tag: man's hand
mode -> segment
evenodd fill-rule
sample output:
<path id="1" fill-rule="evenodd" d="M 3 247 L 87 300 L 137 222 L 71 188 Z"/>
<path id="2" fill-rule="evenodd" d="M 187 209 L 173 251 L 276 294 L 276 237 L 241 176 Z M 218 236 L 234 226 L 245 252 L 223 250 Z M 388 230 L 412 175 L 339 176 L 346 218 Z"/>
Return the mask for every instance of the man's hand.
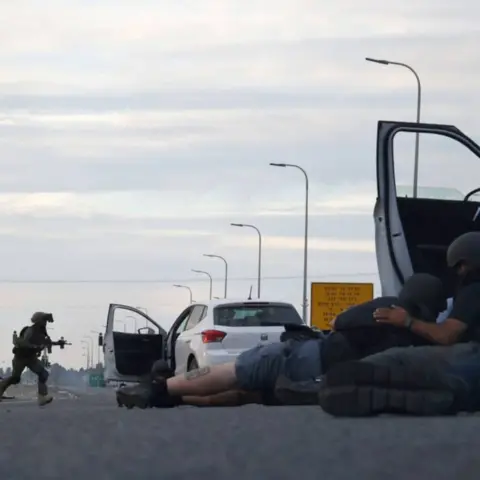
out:
<path id="1" fill-rule="evenodd" d="M 395 306 L 390 307 L 392 308 L 380 308 L 375 311 L 373 316 L 378 323 L 382 323 L 392 325 L 398 327 L 405 327 L 408 314 L 405 309 Z"/>

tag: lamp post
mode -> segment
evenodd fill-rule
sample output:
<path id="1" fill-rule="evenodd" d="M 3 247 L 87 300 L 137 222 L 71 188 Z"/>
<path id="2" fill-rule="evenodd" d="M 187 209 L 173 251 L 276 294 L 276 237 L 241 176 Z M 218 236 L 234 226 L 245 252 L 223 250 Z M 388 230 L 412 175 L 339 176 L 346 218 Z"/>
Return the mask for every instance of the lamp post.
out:
<path id="1" fill-rule="evenodd" d="M 101 365 L 100 358 L 101 353 L 101 349 L 100 345 L 97 345 L 97 364 L 100 365 Z M 90 330 L 92 331 L 90 332 L 98 335 L 102 334 L 102 332 L 94 330 Z"/>
<path id="2" fill-rule="evenodd" d="M 224 297 L 226 300 L 227 296 L 227 292 L 228 272 L 228 264 L 225 258 L 219 255 L 211 254 L 203 254 L 203 256 L 211 258 L 215 258 L 220 259 L 224 262 L 225 267 L 224 280 Z"/>
<path id="3" fill-rule="evenodd" d="M 306 171 L 299 165 L 283 163 L 270 163 L 270 166 L 286 168 L 293 168 L 302 172 L 305 178 L 305 207 L 304 230 L 304 256 L 303 279 L 303 302 L 302 306 L 303 316 L 303 321 L 307 324 L 307 314 L 308 298 L 307 294 L 308 272 L 308 238 L 309 216 L 309 179 Z"/>
<path id="4" fill-rule="evenodd" d="M 210 283 L 209 292 L 209 299 L 212 299 L 212 293 L 213 281 L 212 276 L 208 272 L 201 270 L 192 269 L 192 272 L 203 274 L 209 277 L 209 285 Z"/>
<path id="5" fill-rule="evenodd" d="M 89 342 L 86 340 L 81 340 L 81 343 L 85 345 L 86 345 L 87 353 L 87 370 L 90 366 L 90 354 L 91 356 L 90 347 L 90 342 Z"/>
<path id="6" fill-rule="evenodd" d="M 420 124 L 421 107 L 422 91 L 422 87 L 419 75 L 417 73 L 414 68 L 407 64 L 400 62 L 391 61 L 383 59 L 376 59 L 367 57 L 365 59 L 366 61 L 383 65 L 393 65 L 402 67 L 408 69 L 415 77 L 417 84 L 417 103 L 416 122 Z M 419 159 L 419 132 L 416 132 L 415 143 L 414 175 L 413 182 L 413 196 L 415 199 L 418 195 L 418 181 Z"/>
<path id="7" fill-rule="evenodd" d="M 81 355 L 84 357 L 86 357 L 86 364 L 87 362 L 86 368 L 88 371 L 89 365 L 89 360 L 88 353 L 85 353 L 85 350 L 86 350 L 84 347 L 83 351 L 84 353 Z"/>
<path id="8" fill-rule="evenodd" d="M 115 320 L 115 323 L 117 323 L 117 322 L 121 324 L 123 324 L 124 329 L 124 333 L 126 333 L 127 332 L 126 327 L 126 322 L 122 320 Z"/>
<path id="9" fill-rule="evenodd" d="M 261 276 L 262 254 L 262 235 L 259 229 L 254 225 L 250 224 L 234 223 L 229 224 L 235 227 L 246 228 L 250 228 L 254 229 L 257 233 L 259 242 L 258 243 L 258 264 L 257 285 L 257 296 L 260 300 L 261 290 Z"/>
<path id="10" fill-rule="evenodd" d="M 137 333 L 137 318 L 132 315 L 127 315 L 125 318 L 133 319 L 134 323 L 134 332 Z"/>
<path id="11" fill-rule="evenodd" d="M 82 337 L 90 342 L 90 361 L 92 368 L 94 365 L 94 360 L 93 356 L 94 348 L 94 341 L 92 337 L 88 335 L 84 335 L 84 337 Z"/>
<path id="12" fill-rule="evenodd" d="M 192 289 L 186 285 L 174 284 L 173 286 L 177 288 L 181 288 L 186 289 L 189 291 L 189 296 L 190 304 L 194 303 L 193 302 Z"/>
<path id="13" fill-rule="evenodd" d="M 145 311 L 143 312 L 147 315 L 148 315 L 148 311 L 147 308 L 139 306 L 135 307 L 139 310 Z M 149 320 L 145 319 L 145 327 L 148 328 L 148 321 Z"/>

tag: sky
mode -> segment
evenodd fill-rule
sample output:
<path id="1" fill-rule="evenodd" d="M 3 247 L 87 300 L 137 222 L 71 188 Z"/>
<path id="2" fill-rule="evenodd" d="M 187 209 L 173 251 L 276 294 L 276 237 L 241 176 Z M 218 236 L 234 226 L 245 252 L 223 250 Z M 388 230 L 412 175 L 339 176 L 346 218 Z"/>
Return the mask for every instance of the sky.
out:
<path id="1" fill-rule="evenodd" d="M 252 229 L 230 227 L 231 222 L 255 224 L 263 236 L 262 297 L 290 301 L 301 311 L 305 180 L 300 170 L 269 167 L 270 161 L 300 164 L 308 172 L 310 187 L 309 281 L 374 282 L 379 296 L 372 213 L 376 194 L 375 151 L 377 120 L 416 120 L 416 78 L 405 68 L 367 63 L 366 56 L 408 63 L 416 69 L 422 81 L 422 119 L 427 122 L 453 124 L 480 141 L 480 67 L 478 55 L 480 5 L 470 0 L 421 0 L 401 2 L 337 0 L 254 0 L 135 0 L 20 0 L 1 3 L 0 34 L 0 256 L 1 362 L 10 362 L 11 332 L 24 326 L 35 310 L 52 311 L 56 320 L 51 337 L 63 335 L 74 343 L 69 349 L 55 351 L 51 359 L 76 368 L 86 363 L 81 350 L 104 326 L 110 302 L 139 306 L 166 329 L 189 303 L 188 290 L 173 287 L 174 282 L 190 286 L 197 302 L 208 297 L 208 279 L 190 269 L 208 270 L 213 277 L 213 296 L 223 296 L 223 263 L 202 254 L 224 255 L 229 264 L 229 297 L 245 298 L 256 283 L 258 238 Z M 453 188 L 465 193 L 478 186 L 478 159 L 449 139 L 420 137 L 420 185 Z M 401 133 L 395 141 L 397 184 L 412 186 L 414 137 Z M 119 327 L 133 330 L 134 319 L 126 319 Z"/>

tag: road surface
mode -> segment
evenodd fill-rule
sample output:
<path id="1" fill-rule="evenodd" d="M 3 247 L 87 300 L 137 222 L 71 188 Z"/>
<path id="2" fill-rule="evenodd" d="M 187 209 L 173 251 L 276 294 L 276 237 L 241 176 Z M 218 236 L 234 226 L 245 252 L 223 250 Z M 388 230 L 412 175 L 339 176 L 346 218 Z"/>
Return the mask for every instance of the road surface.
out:
<path id="1" fill-rule="evenodd" d="M 35 404 L 33 387 L 22 387 L 16 394 L 23 392 L 23 398 L 0 403 L 1 434 L 0 453 L 0 479 L 5 480 L 55 479 L 130 480 L 143 479 L 244 480 L 248 479 L 275 480 L 289 479 L 300 480 L 389 480 L 406 479 L 439 480 L 456 478 L 477 480 L 480 474 L 479 438 L 480 416 L 423 419 L 390 417 L 371 419 L 337 419 L 327 416 L 318 407 L 274 407 L 248 406 L 237 408 L 201 409 L 188 407 L 166 410 L 129 410 L 117 408 L 110 389 L 57 389 L 54 404 L 41 408 Z"/>

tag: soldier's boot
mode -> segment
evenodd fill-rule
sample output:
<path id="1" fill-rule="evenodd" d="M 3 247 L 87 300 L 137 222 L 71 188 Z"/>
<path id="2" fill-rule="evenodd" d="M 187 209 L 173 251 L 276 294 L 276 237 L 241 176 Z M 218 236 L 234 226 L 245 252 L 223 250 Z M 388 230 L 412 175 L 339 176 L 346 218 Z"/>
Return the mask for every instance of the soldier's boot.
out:
<path id="1" fill-rule="evenodd" d="M 46 383 L 41 380 L 45 380 L 42 377 L 39 381 L 38 386 L 38 405 L 40 406 L 44 406 L 51 403 L 53 400 L 53 396 L 49 394 L 48 393 L 48 389 Z"/>
<path id="2" fill-rule="evenodd" d="M 40 393 L 38 396 L 38 405 L 40 406 L 44 406 L 51 403 L 53 400 L 53 396 L 49 394 L 41 395 Z"/>
<path id="3" fill-rule="evenodd" d="M 0 402 L 1 402 L 4 396 L 6 390 L 8 386 L 5 380 L 1 380 L 0 383 Z"/>
<path id="4" fill-rule="evenodd" d="M 8 377 L 1 380 L 0 381 L 0 403 L 5 397 L 5 393 L 6 391 L 12 383 L 11 381 L 11 377 Z"/>

